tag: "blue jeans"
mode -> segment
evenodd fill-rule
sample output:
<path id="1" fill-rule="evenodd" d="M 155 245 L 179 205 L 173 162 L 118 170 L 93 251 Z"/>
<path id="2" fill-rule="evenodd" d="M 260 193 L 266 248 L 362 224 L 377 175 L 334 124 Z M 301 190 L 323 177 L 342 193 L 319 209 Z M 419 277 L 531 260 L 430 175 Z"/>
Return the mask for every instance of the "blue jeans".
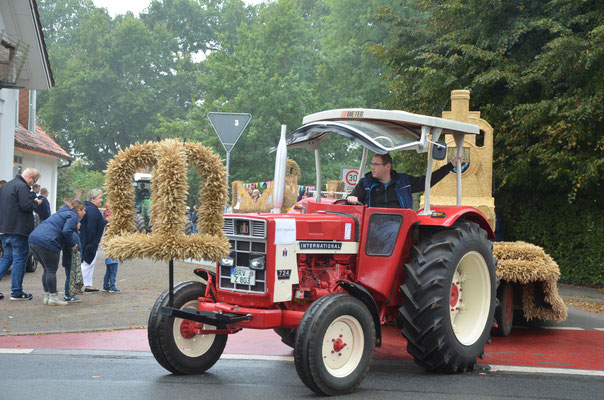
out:
<path id="1" fill-rule="evenodd" d="M 104 281 L 103 288 L 105 290 L 115 290 L 117 289 L 115 285 L 118 268 L 118 263 L 114 263 L 110 264 L 106 264 L 106 273 L 104 277 Z"/>
<path id="2" fill-rule="evenodd" d="M 0 236 L 4 252 L 4 256 L 0 260 L 0 279 L 2 279 L 12 264 L 11 285 L 12 296 L 20 296 L 23 292 L 22 284 L 25 272 L 27 257 L 28 259 L 29 251 L 28 238 L 25 236 L 8 234 L 4 234 Z"/>

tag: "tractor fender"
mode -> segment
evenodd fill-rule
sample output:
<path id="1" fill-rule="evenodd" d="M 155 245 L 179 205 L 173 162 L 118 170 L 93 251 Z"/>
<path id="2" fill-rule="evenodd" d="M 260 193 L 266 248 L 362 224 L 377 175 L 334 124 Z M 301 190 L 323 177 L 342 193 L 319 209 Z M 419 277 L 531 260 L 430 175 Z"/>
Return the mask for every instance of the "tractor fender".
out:
<path id="1" fill-rule="evenodd" d="M 348 293 L 361 301 L 366 305 L 372 316 L 375 325 L 376 343 L 376 347 L 381 347 L 382 337 L 380 317 L 379 310 L 375 301 L 369 291 L 365 288 L 357 283 L 346 280 L 340 280 L 336 283 L 343 288 Z"/>
<path id="2" fill-rule="evenodd" d="M 431 206 L 432 215 L 421 215 L 421 209 L 418 213 L 418 219 L 421 226 L 432 226 L 449 227 L 459 220 L 464 220 L 476 223 L 487 233 L 487 237 L 491 240 L 495 239 L 494 231 L 484 214 L 476 208 L 467 206 Z M 440 215 L 439 213 L 444 213 L 444 215 Z"/>

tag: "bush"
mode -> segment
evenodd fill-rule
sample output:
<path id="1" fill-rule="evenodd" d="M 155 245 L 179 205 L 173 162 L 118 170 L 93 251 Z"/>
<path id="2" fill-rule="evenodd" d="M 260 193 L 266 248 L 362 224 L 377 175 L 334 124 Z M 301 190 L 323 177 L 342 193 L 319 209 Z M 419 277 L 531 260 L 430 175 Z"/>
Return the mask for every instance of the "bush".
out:
<path id="1" fill-rule="evenodd" d="M 604 287 L 604 211 L 596 195 L 577 198 L 569 203 L 568 194 L 556 192 L 545 193 L 527 189 L 517 190 L 498 194 L 496 198 L 497 211 L 503 221 L 503 229 L 506 241 L 521 240 L 542 246 L 547 253 L 551 255 L 558 264 L 561 271 L 561 281 L 570 284 Z"/>

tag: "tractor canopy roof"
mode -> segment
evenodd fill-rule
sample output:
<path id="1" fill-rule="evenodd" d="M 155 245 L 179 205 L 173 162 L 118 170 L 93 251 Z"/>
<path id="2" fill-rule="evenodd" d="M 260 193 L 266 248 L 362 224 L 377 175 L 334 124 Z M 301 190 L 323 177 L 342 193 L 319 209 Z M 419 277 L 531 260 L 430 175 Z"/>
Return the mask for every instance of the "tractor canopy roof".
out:
<path id="1" fill-rule="evenodd" d="M 475 125 L 441 118 L 415 114 L 403 111 L 370 109 L 339 109 L 319 112 L 303 118 L 303 126 L 291 133 L 286 139 L 288 148 L 305 148 L 309 150 L 317 149 L 322 141 L 334 133 L 348 138 L 371 151 L 380 154 L 398 150 L 415 150 L 420 153 L 428 150 L 428 135 L 436 129 L 442 129 L 442 133 L 449 134 L 479 134 L 479 128 Z"/>

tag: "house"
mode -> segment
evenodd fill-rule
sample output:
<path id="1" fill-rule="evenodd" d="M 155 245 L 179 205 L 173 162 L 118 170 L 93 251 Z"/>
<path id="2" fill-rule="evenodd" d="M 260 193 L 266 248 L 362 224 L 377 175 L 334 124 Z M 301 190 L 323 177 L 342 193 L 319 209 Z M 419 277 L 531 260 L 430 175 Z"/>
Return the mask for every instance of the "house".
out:
<path id="1" fill-rule="evenodd" d="M 36 90 L 49 90 L 54 84 L 37 6 L 36 0 L 1 0 L 0 5 L 0 179 L 9 180 L 26 168 L 33 167 L 41 172 L 40 186 L 49 188 L 51 208 L 54 212 L 56 200 L 58 159 L 71 160 L 71 156 L 62 149 L 35 124 Z"/>

